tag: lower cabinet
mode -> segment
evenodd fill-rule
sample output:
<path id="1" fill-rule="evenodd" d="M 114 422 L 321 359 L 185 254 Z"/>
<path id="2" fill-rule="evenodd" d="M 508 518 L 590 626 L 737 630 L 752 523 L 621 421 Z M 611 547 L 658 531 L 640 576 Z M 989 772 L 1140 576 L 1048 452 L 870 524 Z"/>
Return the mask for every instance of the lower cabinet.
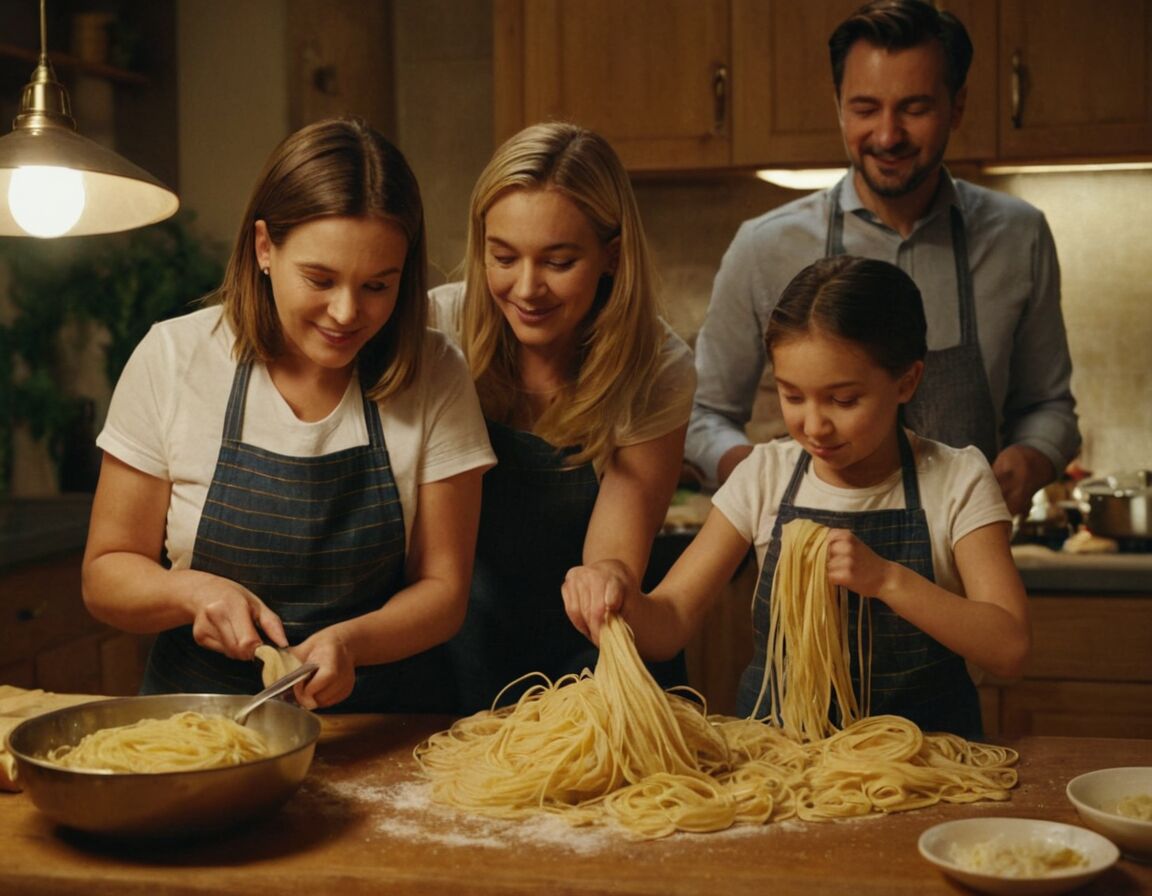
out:
<path id="1" fill-rule="evenodd" d="M 84 606 L 80 588 L 81 553 L 76 552 L 0 569 L 0 684 L 58 692 L 125 696 L 137 693 L 151 639 L 116 630 L 93 619 Z"/>
<path id="2" fill-rule="evenodd" d="M 1033 655 L 1023 679 L 1007 682 L 988 679 L 980 684 L 987 734 L 1000 736 L 1049 735 L 1152 738 L 1152 591 L 1146 594 L 1089 594 L 1070 592 L 1031 593 L 1030 598 L 1033 626 Z"/>

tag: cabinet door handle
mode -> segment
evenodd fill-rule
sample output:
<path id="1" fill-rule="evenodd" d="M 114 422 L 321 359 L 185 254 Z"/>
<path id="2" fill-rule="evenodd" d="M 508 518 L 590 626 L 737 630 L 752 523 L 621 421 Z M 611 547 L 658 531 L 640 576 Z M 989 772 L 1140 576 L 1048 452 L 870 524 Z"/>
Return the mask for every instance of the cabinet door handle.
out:
<path id="1" fill-rule="evenodd" d="M 722 63 L 718 63 L 713 67 L 712 84 L 714 107 L 713 135 L 720 135 L 725 134 L 727 114 L 727 91 L 728 71 L 727 66 Z"/>
<path id="2" fill-rule="evenodd" d="M 1022 128 L 1023 100 L 1023 92 L 1024 68 L 1020 51 L 1015 50 L 1011 59 L 1011 118 L 1012 126 L 1017 129 Z"/>

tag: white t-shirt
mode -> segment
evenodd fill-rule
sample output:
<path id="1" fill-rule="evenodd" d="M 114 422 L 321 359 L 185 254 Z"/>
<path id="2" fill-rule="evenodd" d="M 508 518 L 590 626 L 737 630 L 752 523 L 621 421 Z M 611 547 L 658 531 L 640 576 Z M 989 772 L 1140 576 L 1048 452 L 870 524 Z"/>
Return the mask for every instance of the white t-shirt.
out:
<path id="1" fill-rule="evenodd" d="M 952 553 L 957 542 L 971 531 L 991 523 L 1012 520 L 990 466 L 979 450 L 971 446 L 959 449 L 909 434 L 915 458 L 921 505 L 927 516 L 936 584 L 956 594 L 965 594 Z M 796 441 L 788 438 L 755 445 L 751 454 L 734 469 L 728 481 L 713 495 L 712 503 L 755 548 L 758 564 L 762 566 L 782 498 L 802 449 Z M 879 484 L 863 489 L 837 488 L 817 478 L 810 464 L 793 500 L 794 505 L 830 510 L 857 512 L 906 508 L 900 469 Z"/>
<path id="2" fill-rule="evenodd" d="M 616 444 L 621 446 L 634 445 L 660 437 L 685 424 L 689 419 L 696 382 L 695 366 L 691 348 L 664 322 L 665 337 L 653 386 L 645 401 L 639 397 L 630 417 L 617 425 Z M 453 282 L 430 290 L 432 322 L 458 342 L 464 287 L 463 282 Z"/>
<path id="3" fill-rule="evenodd" d="M 104 428 L 97 439 L 97 446 L 137 470 L 172 483 L 166 534 L 167 555 L 175 568 L 188 568 L 204 502 L 216 468 L 226 408 L 236 367 L 232 352 L 234 337 L 218 305 L 154 325 L 133 353 L 115 389 Z M 407 545 L 417 505 L 417 486 L 495 463 L 475 391 L 461 352 L 436 330 L 426 330 L 424 368 L 414 384 L 379 405 L 383 433 L 403 510 Z M 325 419 L 309 423 L 299 420 L 274 385 L 264 364 L 253 365 L 244 414 L 242 441 L 284 455 L 310 458 L 369 443 L 358 377 L 353 377 L 339 405 Z"/>

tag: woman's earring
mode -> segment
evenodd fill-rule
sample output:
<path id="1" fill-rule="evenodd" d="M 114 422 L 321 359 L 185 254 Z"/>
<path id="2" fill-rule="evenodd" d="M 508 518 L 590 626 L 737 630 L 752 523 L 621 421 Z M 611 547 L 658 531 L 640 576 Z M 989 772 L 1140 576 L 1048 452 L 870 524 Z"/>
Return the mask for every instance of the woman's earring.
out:
<path id="1" fill-rule="evenodd" d="M 263 275 L 267 277 L 268 275 L 269 277 L 269 268 L 264 266 L 261 270 Z"/>

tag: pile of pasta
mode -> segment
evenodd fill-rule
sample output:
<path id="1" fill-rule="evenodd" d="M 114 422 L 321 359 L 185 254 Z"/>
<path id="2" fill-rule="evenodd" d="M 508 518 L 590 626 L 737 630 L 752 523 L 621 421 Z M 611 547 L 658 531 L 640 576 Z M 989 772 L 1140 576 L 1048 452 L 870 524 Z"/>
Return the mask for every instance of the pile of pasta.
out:
<path id="1" fill-rule="evenodd" d="M 47 760 L 72 769 L 120 773 L 163 773 L 201 770 L 236 765 L 269 755 L 269 747 L 262 735 L 223 716 L 209 716 L 193 711 L 184 711 L 163 719 L 144 719 L 130 724 L 100 729 L 85 736 L 75 745 L 60 747 L 50 752 Z"/>
<path id="2" fill-rule="evenodd" d="M 465 717 L 416 746 L 414 757 L 430 782 L 434 801 L 496 818 L 522 818 L 542 812 L 558 814 L 574 825 L 616 823 L 635 838 L 652 839 L 678 832 L 713 832 L 739 824 L 762 824 L 791 818 L 819 821 L 911 810 L 935 804 L 1007 799 L 1017 780 L 1014 751 L 945 734 L 925 734 L 911 721 L 895 716 L 857 716 L 844 644 L 844 613 L 823 574 L 825 528 L 800 519 L 784 527 L 783 550 L 773 591 L 773 618 L 764 691 L 772 695 L 771 722 L 708 714 L 699 694 L 662 690 L 643 665 L 626 622 L 614 616 L 603 627 L 596 669 L 550 681 L 542 676 L 514 705 Z M 841 730 L 831 725 L 827 714 L 834 691 L 848 721 Z"/>

